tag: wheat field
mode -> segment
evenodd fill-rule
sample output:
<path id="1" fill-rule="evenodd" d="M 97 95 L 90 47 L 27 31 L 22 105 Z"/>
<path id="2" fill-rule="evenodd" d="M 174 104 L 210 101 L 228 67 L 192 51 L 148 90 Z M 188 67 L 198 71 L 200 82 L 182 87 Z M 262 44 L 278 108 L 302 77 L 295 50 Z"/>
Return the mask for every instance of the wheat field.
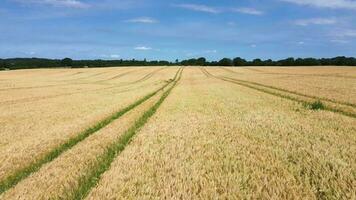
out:
<path id="1" fill-rule="evenodd" d="M 177 67 L 145 67 L 98 68 L 88 69 L 49 69 L 6 71 L 0 73 L 0 199 L 178 199 L 356 199 L 356 68 L 352 67 Z"/>

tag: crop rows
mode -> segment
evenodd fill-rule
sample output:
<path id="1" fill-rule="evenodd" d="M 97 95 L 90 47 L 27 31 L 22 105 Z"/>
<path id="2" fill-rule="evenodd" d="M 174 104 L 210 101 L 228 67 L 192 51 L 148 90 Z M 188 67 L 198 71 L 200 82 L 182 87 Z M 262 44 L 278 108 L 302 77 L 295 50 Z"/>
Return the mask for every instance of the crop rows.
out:
<path id="1" fill-rule="evenodd" d="M 319 77 L 330 77 L 343 78 L 356 79 L 356 76 L 349 75 L 331 74 L 318 74 L 314 73 L 310 74 L 294 73 L 282 72 L 270 72 L 266 70 L 259 69 L 253 68 L 243 68 L 252 71 L 253 71 L 253 73 L 263 74 L 274 75 L 283 75 L 298 76 L 302 76 Z M 224 70 L 228 70 L 231 72 L 235 73 L 237 72 L 226 68 L 224 68 Z"/>
<path id="2" fill-rule="evenodd" d="M 217 76 L 212 74 L 205 69 L 201 68 L 204 74 L 210 77 L 216 78 L 221 80 L 237 84 L 253 89 L 266 93 L 276 96 L 294 101 L 301 103 L 309 107 L 317 101 L 320 101 L 326 105 L 319 109 L 322 109 L 338 113 L 347 116 L 351 117 L 356 118 L 356 110 L 355 112 L 356 105 L 350 103 L 346 103 L 332 100 L 324 98 L 303 94 L 279 88 L 258 83 L 250 81 L 240 80 L 242 79 L 231 78 L 224 76 Z"/>
<path id="3" fill-rule="evenodd" d="M 355 199 L 356 173 L 356 139 L 355 106 L 344 99 L 321 97 L 310 92 L 313 84 L 306 90 L 291 90 L 290 84 L 285 87 L 277 80 L 269 82 L 268 77 L 252 77 L 241 71 L 227 68 L 185 67 L 166 67 L 162 68 L 98 69 L 86 69 L 78 71 L 51 71 L 41 70 L 31 73 L 41 81 L 31 83 L 31 78 L 21 81 L 26 75 L 22 70 L 12 74 L 17 80 L 6 78 L 0 84 L 0 88 L 13 87 L 14 91 L 0 91 L 4 94 L 15 94 L 21 97 L 20 90 L 24 97 L 48 96 L 68 92 L 80 92 L 69 96 L 61 96 L 35 101 L 29 101 L 0 107 L 0 199 L 205 199 Z M 74 83 L 73 88 L 55 87 L 39 88 L 57 80 L 62 77 L 64 84 Z M 339 78 L 338 87 L 347 88 L 348 84 Z M 325 77 L 314 76 L 305 78 L 319 81 Z M 27 84 L 38 88 L 16 89 Z M 75 86 L 76 79 L 88 85 Z M 320 103 L 317 112 L 313 108 L 315 101 Z M 292 76 L 291 84 L 300 78 Z M 107 85 L 116 87 L 106 90 Z M 304 72 L 314 74 L 314 70 Z M 338 70 L 333 68 L 326 73 Z"/>
<path id="4" fill-rule="evenodd" d="M 15 104 L 32 101 L 36 101 L 64 96 L 68 96 L 76 94 L 80 94 L 85 93 L 99 91 L 107 90 L 124 87 L 125 86 L 134 85 L 134 84 L 142 82 L 149 79 L 151 77 L 158 72 L 164 69 L 165 68 L 161 68 L 149 73 L 143 77 L 137 80 L 128 83 L 120 84 L 115 84 L 107 87 L 103 87 L 96 89 L 90 89 L 76 92 L 72 92 L 57 94 L 44 96 L 34 97 L 23 98 L 14 100 L 1 101 L 0 104 L 4 105 Z M 14 88 L 10 90 L 16 89 L 35 89 L 44 88 L 44 87 L 48 88 L 50 86 L 38 86 L 36 87 L 32 87 Z M 73 85 L 73 83 L 68 83 L 66 84 L 54 85 L 50 87 L 56 87 L 66 85 Z M 113 78 L 118 78 L 129 74 L 129 72 L 121 74 L 120 75 L 120 76 Z M 100 82 L 108 81 L 109 80 L 114 80 L 110 78 L 106 80 L 100 80 Z M 87 85 L 92 83 L 90 83 L 81 83 Z M 93 83 L 97 83 L 98 82 L 93 82 Z"/>
<path id="5" fill-rule="evenodd" d="M 354 199 L 356 194 L 353 188 L 356 183 L 355 175 L 356 163 L 353 155 L 356 151 L 355 128 L 354 118 L 331 115 L 324 111 L 316 112 L 301 109 L 302 105 L 264 93 L 257 92 L 250 88 L 207 77 L 200 73 L 198 68 L 187 68 L 183 79 L 151 121 L 112 164 L 109 170 L 104 173 L 97 185 L 89 194 L 87 199 L 213 199 Z M 331 122 L 324 122 L 327 118 Z"/>
<path id="6" fill-rule="evenodd" d="M 133 126 L 126 131 L 119 140 L 108 147 L 105 151 L 106 153 L 99 158 L 99 160 L 109 160 L 114 158 L 112 156 L 117 154 L 128 143 L 130 138 L 138 131 L 138 129 L 146 123 L 150 116 L 152 116 L 159 106 L 165 99 L 176 84 L 180 77 L 183 70 L 179 70 L 173 79 L 169 81 L 163 86 L 157 90 L 147 95 L 123 109 L 104 119 L 80 133 L 75 137 L 71 138 L 67 141 L 54 149 L 40 159 L 35 162 L 30 164 L 23 168 L 17 171 L 0 182 L 0 193 L 2 193 L 9 189 L 13 187 L 21 181 L 26 178 L 33 173 L 37 172 L 44 165 L 51 162 L 60 156 L 65 152 L 71 149 L 78 144 L 93 134 L 97 132 L 110 124 L 124 115 L 160 93 L 165 90 L 157 102 L 151 107 L 135 122 Z M 99 161 L 100 165 L 92 169 L 93 173 L 95 171 L 96 177 L 98 174 L 98 168 L 102 169 L 101 165 L 105 163 L 111 164 L 107 162 L 100 162 Z M 88 179 L 92 179 L 92 174 Z M 84 183 L 82 184 L 87 185 L 89 183 Z M 89 188 L 86 185 L 86 190 Z M 83 189 L 78 189 L 81 191 Z M 74 195 L 77 196 L 77 193 Z"/>
<path id="7" fill-rule="evenodd" d="M 344 102 L 326 98 L 324 97 L 319 97 L 311 95 L 304 94 L 299 92 L 287 90 L 287 89 L 280 88 L 268 85 L 255 82 L 238 79 L 234 78 L 234 80 L 240 81 L 243 82 L 260 86 L 267 88 L 273 89 L 297 95 L 304 97 L 316 99 L 318 99 L 329 102 L 339 104 L 356 108 L 356 104 L 355 104 L 348 102 Z M 230 69 L 224 68 L 220 68 L 231 73 L 239 73 Z M 304 75 L 300 75 L 303 76 L 307 76 L 308 74 Z M 278 73 L 272 73 L 275 74 L 280 74 Z M 228 77 L 223 77 L 226 78 Z"/>

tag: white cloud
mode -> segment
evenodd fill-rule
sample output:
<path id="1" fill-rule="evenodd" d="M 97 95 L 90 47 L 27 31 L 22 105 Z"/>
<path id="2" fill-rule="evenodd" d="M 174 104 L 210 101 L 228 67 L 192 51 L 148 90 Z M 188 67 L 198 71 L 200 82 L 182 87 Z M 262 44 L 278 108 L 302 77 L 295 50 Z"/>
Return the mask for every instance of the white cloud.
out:
<path id="1" fill-rule="evenodd" d="M 216 14 L 220 12 L 217 8 L 211 7 L 206 5 L 196 4 L 179 4 L 174 6 L 186 9 L 200 12 L 204 12 Z"/>
<path id="2" fill-rule="evenodd" d="M 309 19 L 303 19 L 297 20 L 296 19 L 295 24 L 300 26 L 317 25 L 327 25 L 336 24 L 337 22 L 337 20 L 333 18 L 313 18 Z"/>
<path id="3" fill-rule="evenodd" d="M 351 43 L 349 41 L 345 40 L 338 39 L 334 39 L 332 40 L 331 41 L 331 42 L 341 44 L 346 44 Z"/>
<path id="4" fill-rule="evenodd" d="M 356 29 L 354 30 L 350 29 L 348 30 L 339 30 L 336 32 L 335 32 L 334 36 L 341 37 L 356 37 Z"/>
<path id="5" fill-rule="evenodd" d="M 106 59 L 117 59 L 121 57 L 120 55 L 116 54 L 102 54 L 98 56 Z"/>
<path id="6" fill-rule="evenodd" d="M 317 7 L 322 8 L 341 9 L 356 9 L 356 1 L 354 0 L 282 0 L 280 1 L 288 2 L 300 5 L 303 5 Z"/>
<path id="7" fill-rule="evenodd" d="M 142 51 L 152 50 L 152 48 L 150 47 L 143 46 L 139 46 L 134 48 L 136 50 L 144 50 Z"/>
<path id="8" fill-rule="evenodd" d="M 111 58 L 120 58 L 120 55 L 115 54 L 111 54 L 110 57 Z"/>
<path id="9" fill-rule="evenodd" d="M 31 55 L 35 55 L 37 53 L 33 51 L 29 51 L 31 52 L 27 52 L 26 54 Z"/>
<path id="10" fill-rule="evenodd" d="M 237 12 L 245 14 L 254 15 L 261 15 L 265 14 L 261 11 L 254 8 L 242 7 L 243 8 L 237 8 L 232 10 L 235 12 Z"/>
<path id="11" fill-rule="evenodd" d="M 356 37 L 356 30 L 346 30 L 343 34 L 344 36 L 349 37 Z"/>
<path id="12" fill-rule="evenodd" d="M 139 17 L 141 18 L 136 18 L 127 20 L 124 22 L 135 23 L 145 23 L 149 24 L 158 23 L 158 20 L 148 17 Z"/>
<path id="13" fill-rule="evenodd" d="M 214 54 L 218 52 L 217 50 L 205 50 L 204 53 L 210 54 Z"/>
<path id="14" fill-rule="evenodd" d="M 256 48 L 258 46 L 255 44 L 249 45 L 253 48 Z"/>
<path id="15" fill-rule="evenodd" d="M 90 7 L 90 5 L 78 0 L 13 0 L 15 1 L 24 4 L 31 4 L 48 5 L 58 7 L 78 8 L 86 8 Z"/>
<path id="16" fill-rule="evenodd" d="M 245 14 L 254 15 L 260 15 L 264 14 L 263 12 L 254 8 L 244 7 L 232 9 L 226 8 L 218 8 L 206 5 L 198 4 L 176 4 L 175 7 L 177 7 L 189 10 L 200 12 L 204 12 L 208 13 L 217 14 L 224 12 L 237 12 Z"/>
<path id="17" fill-rule="evenodd" d="M 300 41 L 299 40 L 298 45 L 304 45 L 306 43 L 302 41 Z"/>

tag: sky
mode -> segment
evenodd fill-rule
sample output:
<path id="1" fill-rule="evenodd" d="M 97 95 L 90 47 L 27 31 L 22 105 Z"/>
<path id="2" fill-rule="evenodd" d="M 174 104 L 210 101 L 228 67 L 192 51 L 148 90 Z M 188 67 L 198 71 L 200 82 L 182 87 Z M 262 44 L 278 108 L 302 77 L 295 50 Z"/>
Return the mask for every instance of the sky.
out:
<path id="1" fill-rule="evenodd" d="M 0 58 L 23 57 L 61 58 L 68 57 L 75 59 L 120 59 L 179 60 L 195 57 L 205 57 L 209 60 L 216 60 L 226 57 L 242 57 L 250 60 L 255 58 L 270 59 L 280 59 L 290 57 L 313 57 L 356 56 L 356 0 L 214 0 L 192 0 L 186 1 L 176 0 L 23 0 L 0 0 Z"/>

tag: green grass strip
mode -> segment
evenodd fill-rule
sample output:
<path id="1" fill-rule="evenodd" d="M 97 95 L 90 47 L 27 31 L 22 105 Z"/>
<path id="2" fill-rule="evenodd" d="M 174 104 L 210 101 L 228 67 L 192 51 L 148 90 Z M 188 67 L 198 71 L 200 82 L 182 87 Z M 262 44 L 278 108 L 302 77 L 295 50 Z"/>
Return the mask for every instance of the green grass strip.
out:
<path id="1" fill-rule="evenodd" d="M 157 90 L 143 97 L 137 101 L 119 111 L 108 117 L 100 121 L 94 125 L 88 128 L 74 137 L 69 139 L 69 140 L 52 150 L 40 159 L 17 171 L 0 182 L 0 194 L 4 193 L 4 192 L 18 184 L 22 180 L 26 178 L 31 174 L 38 171 L 43 165 L 52 161 L 59 156 L 64 152 L 70 149 L 74 146 L 88 137 L 106 126 L 134 108 L 138 106 L 152 97 L 165 88 L 175 80 L 179 74 L 180 70 L 179 69 L 175 75 L 173 80 L 169 80 L 166 84 Z"/>
<path id="2" fill-rule="evenodd" d="M 233 78 L 221 77 L 213 75 L 205 69 L 202 70 L 206 71 L 211 76 L 224 81 L 230 82 L 236 84 L 253 89 L 254 89 L 258 91 L 273 95 L 279 97 L 297 102 L 307 106 L 308 107 L 312 107 L 312 104 L 315 102 L 310 102 L 303 100 L 287 95 L 272 91 L 253 86 L 253 84 L 249 84 L 245 82 L 240 82 L 239 80 L 231 79 Z M 356 114 L 339 109 L 325 105 L 319 110 L 324 110 L 333 112 L 341 114 L 349 117 L 356 118 Z"/>
<path id="3" fill-rule="evenodd" d="M 124 150 L 126 146 L 130 143 L 132 139 L 155 113 L 160 106 L 168 96 L 172 90 L 176 85 L 180 79 L 183 70 L 180 70 L 178 79 L 175 79 L 173 85 L 167 90 L 163 93 L 159 100 L 140 117 L 119 139 L 106 149 L 105 153 L 96 160 L 98 164 L 87 173 L 84 177 L 79 180 L 79 187 L 74 189 L 69 195 L 68 199 L 83 199 L 90 193 L 91 189 L 97 185 L 100 179 L 101 175 L 109 169 L 112 163 L 118 155 L 118 154 Z"/>

